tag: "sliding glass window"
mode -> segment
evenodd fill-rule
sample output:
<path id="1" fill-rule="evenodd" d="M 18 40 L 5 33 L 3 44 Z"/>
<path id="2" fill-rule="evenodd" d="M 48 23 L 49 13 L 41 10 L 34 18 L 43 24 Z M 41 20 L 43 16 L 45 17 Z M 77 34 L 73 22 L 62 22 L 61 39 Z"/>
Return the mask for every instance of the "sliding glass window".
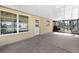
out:
<path id="1" fill-rule="evenodd" d="M 1 34 L 1 10 L 0 12 L 0 36 Z"/>
<path id="2" fill-rule="evenodd" d="M 1 12 L 1 34 L 4 34 L 15 33 L 17 32 L 16 27 L 16 21 L 17 19 L 15 14 L 10 13 L 2 11 Z"/>
<path id="3" fill-rule="evenodd" d="M 27 32 L 28 30 L 28 16 L 26 16 L 20 15 L 19 18 L 19 32 Z"/>
<path id="4" fill-rule="evenodd" d="M 78 31 L 79 34 L 79 18 L 77 21 Z"/>

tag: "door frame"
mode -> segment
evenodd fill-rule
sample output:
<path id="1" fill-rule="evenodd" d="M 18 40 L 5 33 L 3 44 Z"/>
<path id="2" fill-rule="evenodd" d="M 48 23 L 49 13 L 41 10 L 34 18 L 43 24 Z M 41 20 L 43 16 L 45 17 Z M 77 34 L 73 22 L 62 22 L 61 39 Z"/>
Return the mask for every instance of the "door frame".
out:
<path id="1" fill-rule="evenodd" d="M 34 36 L 39 35 L 40 35 L 40 24 L 40 20 L 36 19 L 34 21 Z M 38 26 L 39 30 L 39 34 L 35 34 L 35 29 L 36 31 L 35 27 L 36 28 L 35 24 L 36 26 L 36 20 L 38 20 L 39 22 L 39 28 Z"/>

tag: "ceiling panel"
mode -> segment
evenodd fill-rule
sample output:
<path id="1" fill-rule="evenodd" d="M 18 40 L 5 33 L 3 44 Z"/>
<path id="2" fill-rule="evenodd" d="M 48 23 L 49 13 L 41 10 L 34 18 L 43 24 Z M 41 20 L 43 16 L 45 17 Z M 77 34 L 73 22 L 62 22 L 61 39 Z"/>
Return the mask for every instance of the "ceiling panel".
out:
<path id="1" fill-rule="evenodd" d="M 79 11 L 78 13 L 79 7 L 78 5 L 73 6 L 69 5 L 64 5 L 66 6 L 62 5 L 5 5 L 5 6 L 19 10 L 26 12 L 27 12 L 34 15 L 41 16 L 55 20 L 61 20 L 74 18 L 78 18 L 79 16 L 78 15 Z M 73 9 L 73 10 L 72 11 L 72 9 Z"/>

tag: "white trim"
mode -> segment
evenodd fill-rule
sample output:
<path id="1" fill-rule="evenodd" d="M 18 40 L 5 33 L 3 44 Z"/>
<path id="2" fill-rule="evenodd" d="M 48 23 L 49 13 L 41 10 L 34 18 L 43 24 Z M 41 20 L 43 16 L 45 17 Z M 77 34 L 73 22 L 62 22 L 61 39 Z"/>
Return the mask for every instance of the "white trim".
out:
<path id="1" fill-rule="evenodd" d="M 18 34 L 20 33 L 11 33 L 9 34 L 1 34 L 0 37 L 5 36 L 13 35 Z"/>
<path id="2" fill-rule="evenodd" d="M 24 33 L 22 34 L 29 33 L 27 32 L 18 32 L 20 33 L 15 33 L 5 34 L 1 34 L 0 37 L 5 36 L 16 35 Z"/>
<path id="3" fill-rule="evenodd" d="M 17 33 L 19 33 L 19 15 L 17 13 Z"/>

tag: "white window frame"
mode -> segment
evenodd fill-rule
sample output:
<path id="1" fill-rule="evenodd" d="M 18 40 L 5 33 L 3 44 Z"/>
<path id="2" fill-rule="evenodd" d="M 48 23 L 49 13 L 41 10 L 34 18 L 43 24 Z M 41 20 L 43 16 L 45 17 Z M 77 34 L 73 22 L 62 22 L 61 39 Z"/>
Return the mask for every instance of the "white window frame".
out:
<path id="1" fill-rule="evenodd" d="M 17 33 L 19 33 L 19 15 L 17 13 Z"/>

